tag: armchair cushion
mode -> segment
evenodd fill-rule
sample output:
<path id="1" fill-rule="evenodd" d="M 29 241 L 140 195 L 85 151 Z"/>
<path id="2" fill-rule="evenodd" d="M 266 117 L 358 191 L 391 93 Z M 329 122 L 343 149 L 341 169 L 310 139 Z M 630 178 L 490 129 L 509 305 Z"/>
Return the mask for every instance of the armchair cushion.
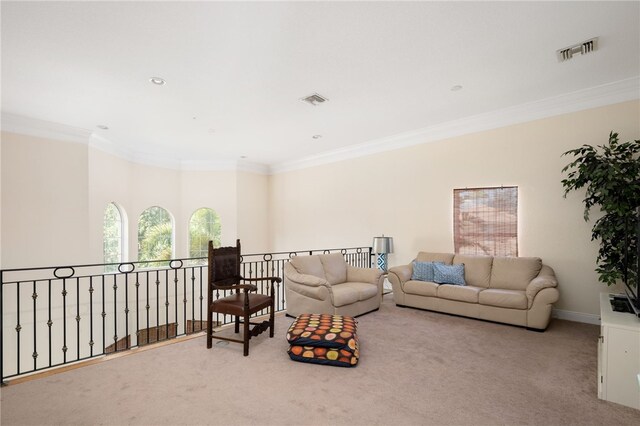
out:
<path id="1" fill-rule="evenodd" d="M 347 282 L 347 264 L 342 254 L 340 253 L 334 253 L 332 254 L 318 255 L 324 270 L 324 274 L 328 282 L 332 285 Z"/>
<path id="2" fill-rule="evenodd" d="M 380 278 L 383 273 L 381 270 L 372 268 L 363 268 L 347 265 L 347 273 L 346 282 L 361 282 L 366 283 L 377 284 Z"/>
<path id="3" fill-rule="evenodd" d="M 310 275 L 321 278 L 326 280 L 326 278 L 323 266 L 319 256 L 296 256 L 291 258 L 290 263 L 296 271 L 301 274 Z"/>

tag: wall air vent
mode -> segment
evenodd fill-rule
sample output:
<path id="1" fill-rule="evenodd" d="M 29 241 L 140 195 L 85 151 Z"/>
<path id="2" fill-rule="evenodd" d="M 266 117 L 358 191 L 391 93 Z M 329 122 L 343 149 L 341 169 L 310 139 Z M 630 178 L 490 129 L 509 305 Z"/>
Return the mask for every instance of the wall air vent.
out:
<path id="1" fill-rule="evenodd" d="M 310 104 L 311 105 L 316 106 L 327 101 L 328 101 L 328 99 L 316 93 L 313 94 L 308 96 L 300 99 L 302 101 Z"/>
<path id="2" fill-rule="evenodd" d="M 576 54 L 580 54 L 584 55 L 592 52 L 598 49 L 598 37 L 596 37 L 585 41 L 556 51 L 557 58 L 559 62 L 563 62 L 568 60 L 572 58 Z"/>

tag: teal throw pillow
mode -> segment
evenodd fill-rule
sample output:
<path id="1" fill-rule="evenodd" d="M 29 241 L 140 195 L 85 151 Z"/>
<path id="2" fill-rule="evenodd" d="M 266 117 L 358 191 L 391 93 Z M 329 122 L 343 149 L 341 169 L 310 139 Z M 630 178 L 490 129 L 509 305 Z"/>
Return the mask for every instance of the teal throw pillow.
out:
<path id="1" fill-rule="evenodd" d="M 434 282 L 434 264 L 437 262 L 427 262 L 413 261 L 413 270 L 411 280 L 415 280 L 424 281 Z M 441 263 L 440 261 L 436 263 Z"/>
<path id="2" fill-rule="evenodd" d="M 466 284 L 464 278 L 464 264 L 447 265 L 441 264 L 434 264 L 434 282 L 441 284 L 452 284 L 456 285 L 465 286 Z"/>

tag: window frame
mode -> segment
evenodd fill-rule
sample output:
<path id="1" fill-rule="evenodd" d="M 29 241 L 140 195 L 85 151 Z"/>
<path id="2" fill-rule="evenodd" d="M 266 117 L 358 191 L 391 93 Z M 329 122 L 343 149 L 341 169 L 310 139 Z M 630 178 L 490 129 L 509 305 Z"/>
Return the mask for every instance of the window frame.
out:
<path id="1" fill-rule="evenodd" d="M 497 186 L 493 187 L 460 188 L 453 190 L 453 229 L 454 253 L 465 255 L 481 255 L 515 257 L 519 257 L 519 193 L 518 186 Z M 464 225 L 462 204 L 470 199 L 473 204 L 469 210 L 476 210 L 475 215 L 469 217 L 468 221 L 472 230 L 466 233 L 461 231 Z M 482 199 L 498 199 L 497 207 L 479 203 Z M 507 197 L 497 192 L 507 190 L 514 192 Z M 466 192 L 472 195 L 463 201 L 462 196 Z M 478 242 L 491 242 L 490 246 Z M 475 250 L 468 249 L 471 245 Z M 467 244 L 471 240 L 473 244 Z"/>

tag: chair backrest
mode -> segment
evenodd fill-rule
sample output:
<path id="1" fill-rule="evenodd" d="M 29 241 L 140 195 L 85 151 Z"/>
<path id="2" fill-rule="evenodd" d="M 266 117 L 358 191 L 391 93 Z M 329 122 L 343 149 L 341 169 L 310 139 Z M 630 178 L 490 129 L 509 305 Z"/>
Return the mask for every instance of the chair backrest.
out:
<path id="1" fill-rule="evenodd" d="M 208 266 L 209 284 L 215 288 L 222 288 L 231 286 L 239 283 L 240 279 L 241 249 L 239 238 L 234 246 L 213 248 L 213 243 L 209 240 L 208 247 Z"/>

